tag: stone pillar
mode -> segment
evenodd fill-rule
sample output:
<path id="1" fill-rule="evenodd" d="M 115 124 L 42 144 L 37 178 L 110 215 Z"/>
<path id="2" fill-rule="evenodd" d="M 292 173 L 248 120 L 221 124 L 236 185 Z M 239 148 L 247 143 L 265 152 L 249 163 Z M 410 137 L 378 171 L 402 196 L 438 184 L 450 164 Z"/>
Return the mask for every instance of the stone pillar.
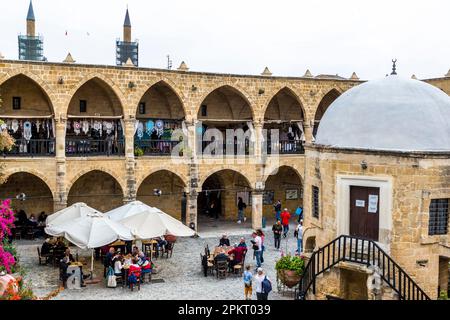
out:
<path id="1" fill-rule="evenodd" d="M 267 150 L 262 150 L 262 146 L 263 138 L 262 133 L 263 135 L 263 123 L 260 121 L 256 121 L 252 124 L 254 124 L 254 128 L 256 136 L 255 145 L 254 152 L 255 150 L 255 157 L 257 160 L 261 160 L 262 153 L 266 151 Z"/>
<path id="2" fill-rule="evenodd" d="M 252 227 L 254 230 L 262 228 L 263 207 L 263 192 L 261 191 L 255 191 L 255 189 L 252 193 Z"/>
<path id="3" fill-rule="evenodd" d="M 66 167 L 65 148 L 66 128 L 66 124 L 67 120 L 63 118 L 55 119 L 55 145 L 56 167 L 56 188 L 54 202 L 54 212 L 58 211 L 67 207 L 67 199 L 68 195 L 66 192 Z"/>
<path id="4" fill-rule="evenodd" d="M 197 203 L 198 193 L 197 189 L 191 189 L 189 193 L 186 194 L 187 198 L 186 209 L 186 225 L 189 226 L 191 222 L 195 224 L 195 230 L 198 231 L 197 214 Z"/>
<path id="5" fill-rule="evenodd" d="M 188 137 L 187 136 L 188 144 L 188 148 L 189 152 L 188 155 L 192 160 L 192 157 L 195 164 L 196 162 L 197 157 L 196 148 L 196 128 L 195 121 L 185 121 L 188 133 L 187 131 Z"/>
<path id="6" fill-rule="evenodd" d="M 304 123 L 304 127 L 305 141 L 307 143 L 312 143 L 313 137 L 313 126 L 314 122 L 310 123 Z"/>
<path id="7" fill-rule="evenodd" d="M 136 200 L 137 193 L 136 186 L 135 163 L 134 149 L 134 145 L 135 119 L 125 119 L 125 126 L 124 130 L 125 134 L 125 156 L 126 178 L 126 184 L 127 188 L 124 192 L 124 202 L 125 204 Z"/>

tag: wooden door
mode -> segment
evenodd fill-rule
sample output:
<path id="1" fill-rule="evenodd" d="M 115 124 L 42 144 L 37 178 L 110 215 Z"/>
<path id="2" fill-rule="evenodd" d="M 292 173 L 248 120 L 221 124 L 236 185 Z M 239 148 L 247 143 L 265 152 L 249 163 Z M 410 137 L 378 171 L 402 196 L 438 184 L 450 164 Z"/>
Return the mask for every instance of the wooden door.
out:
<path id="1" fill-rule="evenodd" d="M 380 204 L 379 196 L 380 192 L 379 188 L 354 186 L 350 186 L 350 235 L 372 240 L 377 241 L 379 240 L 379 202 Z"/>

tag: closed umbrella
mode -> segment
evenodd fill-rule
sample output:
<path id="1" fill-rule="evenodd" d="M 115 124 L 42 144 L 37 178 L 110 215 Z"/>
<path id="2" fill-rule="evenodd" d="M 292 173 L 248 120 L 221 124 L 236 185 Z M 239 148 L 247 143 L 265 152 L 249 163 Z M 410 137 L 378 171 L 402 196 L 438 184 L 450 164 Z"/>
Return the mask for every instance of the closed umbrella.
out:
<path id="1" fill-rule="evenodd" d="M 84 216 L 90 213 L 94 213 L 95 214 L 100 213 L 99 211 L 86 205 L 85 203 L 76 203 L 53 214 L 48 216 L 46 220 L 46 226 L 54 226 L 62 224 L 68 221 L 72 221 L 77 218 Z"/>
<path id="2" fill-rule="evenodd" d="M 91 276 L 93 271 L 93 249 L 106 245 L 118 240 L 133 240 L 133 236 L 128 228 L 117 222 L 110 219 L 102 213 L 98 212 L 82 213 L 80 216 L 57 225 L 50 225 L 45 228 L 45 232 L 50 235 L 58 237 L 63 237 L 81 249 L 92 249 L 91 264 Z"/>
<path id="3" fill-rule="evenodd" d="M 110 219 L 117 221 L 119 221 L 132 216 L 136 214 L 144 211 L 148 209 L 153 209 L 152 207 L 145 204 L 140 201 L 134 201 L 129 203 L 105 213 Z"/>
<path id="4" fill-rule="evenodd" d="M 186 237 L 195 235 L 195 231 L 186 226 L 176 219 L 156 208 L 151 208 L 119 221 L 120 223 L 129 228 L 134 236 L 138 239 L 145 240 L 166 235 L 169 234 L 180 237 Z"/>

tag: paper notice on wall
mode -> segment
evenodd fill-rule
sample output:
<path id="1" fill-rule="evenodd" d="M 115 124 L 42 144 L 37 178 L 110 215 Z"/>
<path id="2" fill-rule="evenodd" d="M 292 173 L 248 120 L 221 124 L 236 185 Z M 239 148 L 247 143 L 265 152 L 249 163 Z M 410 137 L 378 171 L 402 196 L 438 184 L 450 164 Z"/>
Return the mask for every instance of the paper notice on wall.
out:
<path id="1" fill-rule="evenodd" d="M 355 202 L 356 207 L 365 207 L 365 201 L 363 200 L 356 200 L 356 204 Z"/>
<path id="2" fill-rule="evenodd" d="M 368 210 L 369 213 L 376 213 L 378 210 L 378 195 L 369 195 L 369 199 Z"/>

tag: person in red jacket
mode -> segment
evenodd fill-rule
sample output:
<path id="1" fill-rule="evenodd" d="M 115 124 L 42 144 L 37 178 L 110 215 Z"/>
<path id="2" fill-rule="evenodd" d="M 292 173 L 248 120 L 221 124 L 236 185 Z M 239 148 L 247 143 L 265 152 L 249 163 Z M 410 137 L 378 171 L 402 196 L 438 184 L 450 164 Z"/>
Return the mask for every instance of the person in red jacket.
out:
<path id="1" fill-rule="evenodd" d="M 285 239 L 289 230 L 289 220 L 291 216 L 291 215 L 286 207 L 283 212 L 281 214 L 281 220 L 283 227 L 283 235 Z"/>

